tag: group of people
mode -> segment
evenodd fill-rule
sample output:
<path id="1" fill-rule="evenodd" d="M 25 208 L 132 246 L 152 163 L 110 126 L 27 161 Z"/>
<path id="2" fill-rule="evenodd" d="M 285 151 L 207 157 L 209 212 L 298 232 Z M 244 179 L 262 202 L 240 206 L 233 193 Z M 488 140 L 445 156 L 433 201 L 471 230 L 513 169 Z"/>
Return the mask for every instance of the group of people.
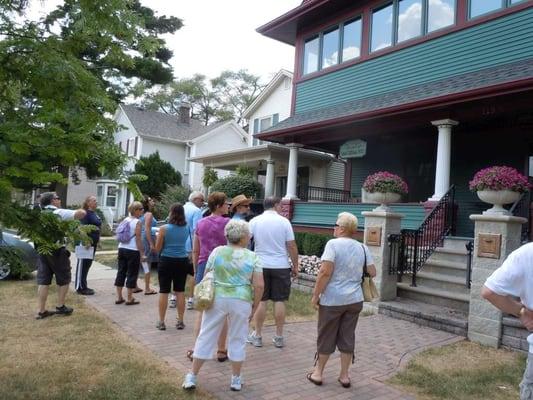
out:
<path id="1" fill-rule="evenodd" d="M 155 219 L 151 213 L 152 201 L 147 198 L 144 205 L 134 201 L 129 207 L 129 216 L 126 221 L 132 234 L 128 241 L 119 245 L 119 264 L 115 283 L 117 295 L 116 303 L 129 305 L 140 304 L 132 295 L 137 289 L 139 266 L 148 264 L 148 275 L 151 263 L 157 262 L 160 288 L 158 329 L 164 330 L 169 293 L 173 291 L 177 305 L 177 329 L 184 329 L 185 300 L 184 291 L 187 275 L 193 275 L 198 284 L 207 272 L 212 272 L 215 286 L 213 307 L 199 314 L 194 328 L 195 346 L 186 354 L 192 361 L 192 369 L 186 374 L 182 387 L 188 390 L 196 388 L 198 375 L 205 361 L 215 357 L 220 361 L 231 360 L 232 370 L 230 388 L 238 392 L 242 387 L 241 370 L 246 352 L 246 343 L 262 348 L 262 330 L 268 300 L 273 301 L 276 331 L 272 340 L 275 347 L 284 348 L 285 303 L 290 296 L 291 278 L 298 274 L 298 251 L 290 222 L 280 214 L 281 204 L 278 198 L 271 197 L 264 199 L 264 213 L 246 222 L 251 200 L 241 194 L 230 201 L 223 192 L 210 193 L 207 203 L 209 210 L 208 217 L 202 214 L 203 193 L 192 192 L 186 205 L 174 204 L 169 211 L 168 222 L 155 234 Z M 324 369 L 331 354 L 338 348 L 340 355 L 340 370 L 338 381 L 345 389 L 351 386 L 349 368 L 354 358 L 355 330 L 363 302 L 361 282 L 364 268 L 371 277 L 377 274 L 369 248 L 353 239 L 358 227 L 357 217 L 344 211 L 338 215 L 334 228 L 334 238 L 327 242 L 311 300 L 312 305 L 318 310 L 316 360 L 314 369 L 307 374 L 307 380 L 316 385 L 322 385 Z M 533 243 L 529 243 L 512 252 L 502 265 L 486 281 L 480 294 L 503 312 L 516 315 L 529 332 L 533 330 Z M 70 315 L 73 310 L 65 305 L 65 299 L 71 279 L 69 253 L 63 245 L 49 255 L 42 255 L 37 274 L 39 307 L 37 318 L 42 319 L 54 314 Z M 60 200 L 55 192 L 41 194 L 40 208 L 44 212 L 50 212 L 62 219 L 76 219 L 99 227 L 101 223 L 95 212 L 97 199 L 90 195 L 79 210 L 62 210 Z M 528 337 L 530 347 L 526 370 L 520 386 L 521 400 L 533 400 L 533 334 Z M 81 294 L 93 294 L 86 281 L 90 260 L 79 260 L 76 273 L 76 290 Z M 47 291 L 54 274 L 58 287 L 58 302 L 55 311 L 46 310 Z M 91 234 L 94 250 L 99 239 L 98 229 Z M 145 280 L 146 292 L 152 293 L 149 278 Z M 122 297 L 124 284 L 127 289 L 127 298 Z M 248 328 L 251 321 L 254 328 L 249 334 Z"/>

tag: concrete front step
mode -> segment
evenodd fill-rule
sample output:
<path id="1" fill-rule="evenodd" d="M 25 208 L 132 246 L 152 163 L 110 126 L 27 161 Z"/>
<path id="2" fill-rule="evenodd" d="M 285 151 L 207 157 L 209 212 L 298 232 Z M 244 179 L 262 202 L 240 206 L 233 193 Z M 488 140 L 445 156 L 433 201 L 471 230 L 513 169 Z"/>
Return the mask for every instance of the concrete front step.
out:
<path id="1" fill-rule="evenodd" d="M 467 264 L 463 263 L 447 261 L 438 260 L 434 260 L 430 258 L 424 265 L 420 271 L 445 275 L 456 277 L 464 278 L 466 281 L 467 268 Z"/>
<path id="2" fill-rule="evenodd" d="M 442 247 L 437 247 L 434 251 L 432 255 L 430 256 L 429 260 L 462 263 L 466 264 L 468 258 L 468 254 L 466 250 L 453 249 Z"/>
<path id="3" fill-rule="evenodd" d="M 467 335 L 468 317 L 466 313 L 453 309 L 445 307 L 432 305 L 427 303 L 405 298 L 399 297 L 395 301 L 380 302 L 378 306 L 378 313 L 395 318 L 405 320 L 416 323 L 422 326 L 426 326 L 466 337 Z"/>
<path id="4" fill-rule="evenodd" d="M 442 306 L 465 312 L 468 312 L 470 295 L 468 294 L 451 292 L 451 291 L 423 286 L 412 287 L 409 283 L 399 282 L 397 284 L 397 294 L 398 296 L 439 306 Z"/>
<path id="5" fill-rule="evenodd" d="M 449 236 L 444 238 L 443 246 L 441 246 L 448 249 L 465 250 L 466 250 L 465 246 L 469 241 L 473 241 L 475 239 L 468 237 Z"/>
<path id="6" fill-rule="evenodd" d="M 451 292 L 465 294 L 469 294 L 470 290 L 466 286 L 466 277 L 455 276 L 447 274 L 436 273 L 428 272 L 423 269 L 417 274 L 416 280 L 417 286 L 438 289 L 446 290 Z"/>

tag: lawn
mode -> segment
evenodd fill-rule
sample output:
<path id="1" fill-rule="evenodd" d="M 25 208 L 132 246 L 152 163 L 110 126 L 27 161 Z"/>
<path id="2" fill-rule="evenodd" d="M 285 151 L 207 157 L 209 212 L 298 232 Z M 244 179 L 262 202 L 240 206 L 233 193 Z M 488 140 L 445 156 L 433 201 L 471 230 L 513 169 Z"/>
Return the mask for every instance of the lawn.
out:
<path id="1" fill-rule="evenodd" d="M 180 386 L 183 377 L 114 327 L 110 321 L 86 305 L 81 297 L 69 295 L 67 303 L 75 308 L 74 315 L 67 317 L 53 316 L 43 320 L 35 320 L 36 302 L 36 285 L 32 282 L 1 281 L 0 286 L 0 399 L 20 400 L 25 399 L 79 400 L 122 399 L 126 400 L 139 399 L 211 399 L 208 395 L 200 390 L 193 394 L 184 393 Z M 51 305 L 56 297 L 54 288 L 50 294 Z"/>
<path id="2" fill-rule="evenodd" d="M 118 242 L 114 239 L 102 239 L 98 244 L 98 250 L 103 251 L 113 250 L 117 250 L 118 248 Z"/>
<path id="3" fill-rule="evenodd" d="M 524 355 L 502 349 L 494 349 L 465 341 L 450 345 L 425 351 L 415 356 L 409 363 L 406 369 L 391 379 L 389 383 L 401 386 L 401 389 L 417 394 L 417 398 L 427 400 L 447 399 L 452 400 L 498 400 L 519 399 L 519 386 L 524 370 L 526 359 Z"/>

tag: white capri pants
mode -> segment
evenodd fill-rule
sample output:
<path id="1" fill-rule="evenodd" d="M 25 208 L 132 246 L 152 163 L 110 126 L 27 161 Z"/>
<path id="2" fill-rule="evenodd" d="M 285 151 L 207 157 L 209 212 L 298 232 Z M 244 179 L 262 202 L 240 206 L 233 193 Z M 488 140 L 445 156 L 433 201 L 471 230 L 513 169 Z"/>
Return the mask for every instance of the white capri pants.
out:
<path id="1" fill-rule="evenodd" d="M 238 362 L 244 361 L 246 353 L 246 340 L 248 332 L 248 326 L 251 310 L 251 306 L 250 302 L 233 298 L 215 297 L 213 305 L 210 309 L 204 311 L 201 324 L 201 329 L 194 348 L 193 357 L 205 360 L 212 359 L 217 346 L 217 342 L 225 320 L 227 316 L 229 321 L 228 338 L 228 356 L 231 361 Z"/>

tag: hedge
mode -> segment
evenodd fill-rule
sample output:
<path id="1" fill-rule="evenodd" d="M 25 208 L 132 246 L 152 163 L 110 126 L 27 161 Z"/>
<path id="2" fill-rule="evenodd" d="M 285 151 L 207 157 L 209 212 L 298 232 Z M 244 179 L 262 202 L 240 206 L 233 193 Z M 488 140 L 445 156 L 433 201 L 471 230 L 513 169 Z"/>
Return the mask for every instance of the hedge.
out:
<path id="1" fill-rule="evenodd" d="M 299 250 L 299 254 L 304 255 L 314 255 L 320 257 L 324 250 L 326 243 L 334 237 L 326 234 L 322 234 L 307 232 L 295 232 L 295 240 Z"/>

